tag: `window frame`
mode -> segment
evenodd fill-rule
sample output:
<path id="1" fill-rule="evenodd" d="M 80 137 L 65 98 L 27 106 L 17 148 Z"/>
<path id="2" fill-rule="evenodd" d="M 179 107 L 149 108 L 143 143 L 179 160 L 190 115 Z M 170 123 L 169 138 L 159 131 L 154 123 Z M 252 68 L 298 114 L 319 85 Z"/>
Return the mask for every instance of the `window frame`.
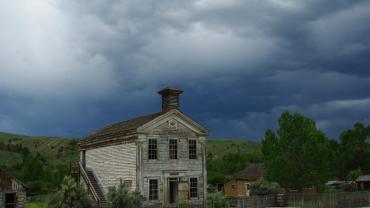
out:
<path id="1" fill-rule="evenodd" d="M 198 159 L 197 154 L 197 140 L 195 139 L 189 139 L 188 142 L 188 149 L 189 157 L 187 157 L 191 160 L 195 160 Z"/>
<path id="2" fill-rule="evenodd" d="M 158 140 L 155 138 L 151 138 L 149 139 L 148 140 L 148 160 L 157 160 L 158 158 Z M 155 141 L 155 144 L 150 142 Z"/>
<path id="3" fill-rule="evenodd" d="M 198 198 L 199 196 L 199 182 L 198 177 L 190 177 L 189 180 L 189 198 Z M 195 180 L 195 182 L 194 182 L 193 180 Z M 193 184 L 195 183 L 195 185 Z"/>
<path id="4" fill-rule="evenodd" d="M 171 160 L 178 159 L 178 140 L 176 139 L 169 139 L 168 148 L 169 159 Z M 171 145 L 171 142 L 175 142 L 173 143 Z M 172 152 L 173 151 L 175 152 Z"/>
<path id="5" fill-rule="evenodd" d="M 149 192 L 148 199 L 151 201 L 159 200 L 159 180 L 157 179 L 149 179 L 148 184 L 149 182 Z M 155 182 L 155 184 L 152 184 L 152 182 Z"/>

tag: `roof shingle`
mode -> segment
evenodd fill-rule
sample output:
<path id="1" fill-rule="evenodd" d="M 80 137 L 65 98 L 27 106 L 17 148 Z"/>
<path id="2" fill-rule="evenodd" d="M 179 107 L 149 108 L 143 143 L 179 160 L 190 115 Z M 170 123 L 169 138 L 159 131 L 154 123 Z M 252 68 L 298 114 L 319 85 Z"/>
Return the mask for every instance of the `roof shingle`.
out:
<path id="1" fill-rule="evenodd" d="M 256 163 L 258 164 L 252 164 L 250 165 L 242 171 L 236 176 L 236 179 L 249 180 L 256 180 L 262 177 L 263 177 L 266 172 L 266 168 L 264 164 L 260 163 Z"/>
<path id="2" fill-rule="evenodd" d="M 155 113 L 138 117 L 128 120 L 113 124 L 108 125 L 104 127 L 93 132 L 85 138 L 79 142 L 79 145 L 85 145 L 83 144 L 93 143 L 97 142 L 104 141 L 114 138 L 117 134 L 126 135 L 131 132 L 136 130 L 139 127 L 166 113 L 167 112 L 157 112 L 159 113 Z"/>

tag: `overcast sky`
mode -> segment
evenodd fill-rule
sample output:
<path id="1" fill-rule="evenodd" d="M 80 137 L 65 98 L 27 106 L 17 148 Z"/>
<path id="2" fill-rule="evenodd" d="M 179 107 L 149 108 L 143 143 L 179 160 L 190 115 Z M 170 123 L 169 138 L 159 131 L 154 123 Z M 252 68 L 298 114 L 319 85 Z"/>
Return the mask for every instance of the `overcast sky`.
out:
<path id="1" fill-rule="evenodd" d="M 357 121 L 370 123 L 370 0 L 362 0 L 163 0 L 13 0 L 0 2 L 0 131 L 36 135 L 81 137 L 101 126 L 145 114 L 160 111 L 160 97 L 156 92 L 167 86 L 176 86 L 184 90 L 181 102 L 183 111 L 211 130 L 210 138 L 241 138 L 261 140 L 267 127 L 276 129 L 278 116 L 285 110 L 298 111 L 314 119 L 319 127 L 332 138 L 337 138 L 342 130 L 350 128 Z"/>

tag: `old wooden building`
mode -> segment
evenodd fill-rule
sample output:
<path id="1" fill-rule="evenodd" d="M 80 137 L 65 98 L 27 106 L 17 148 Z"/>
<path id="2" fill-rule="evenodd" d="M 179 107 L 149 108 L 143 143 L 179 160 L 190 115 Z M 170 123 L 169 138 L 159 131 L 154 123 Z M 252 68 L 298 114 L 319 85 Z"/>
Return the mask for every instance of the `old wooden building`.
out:
<path id="1" fill-rule="evenodd" d="M 172 87 L 163 89 L 159 93 L 162 97 L 162 111 L 142 116 L 118 123 L 109 125 L 95 131 L 79 142 L 80 154 L 81 180 L 88 186 L 91 193 L 100 206 L 104 208 L 109 187 L 116 186 L 122 181 L 133 191 L 139 191 L 146 199 L 146 204 L 169 204 L 174 203 L 178 200 L 185 200 L 195 204 L 203 204 L 206 196 L 206 169 L 205 144 L 208 130 L 180 111 L 180 98 L 181 90 Z"/>
<path id="2" fill-rule="evenodd" d="M 0 170 L 0 208 L 21 208 L 25 207 L 26 199 L 26 191 L 28 188 L 27 186 L 10 174 L 2 170 Z"/>
<path id="3" fill-rule="evenodd" d="M 250 194 L 250 186 L 255 183 L 260 179 L 263 177 L 266 172 L 266 170 L 265 165 L 261 163 L 256 163 L 258 164 L 252 164 L 243 170 L 235 177 L 230 181 L 224 184 L 224 193 L 226 197 L 236 197 L 249 196 Z"/>

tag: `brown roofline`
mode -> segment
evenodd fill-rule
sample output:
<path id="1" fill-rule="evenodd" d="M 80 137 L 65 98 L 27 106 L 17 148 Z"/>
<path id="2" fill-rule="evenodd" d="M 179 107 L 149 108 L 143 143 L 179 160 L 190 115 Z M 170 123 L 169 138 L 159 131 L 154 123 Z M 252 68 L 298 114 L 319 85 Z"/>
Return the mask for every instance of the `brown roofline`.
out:
<path id="1" fill-rule="evenodd" d="M 24 183 L 8 172 L 2 169 L 0 169 L 0 173 L 4 173 L 3 174 L 8 176 L 16 181 L 20 184 L 25 188 L 26 188 L 27 190 L 31 188 Z"/>

